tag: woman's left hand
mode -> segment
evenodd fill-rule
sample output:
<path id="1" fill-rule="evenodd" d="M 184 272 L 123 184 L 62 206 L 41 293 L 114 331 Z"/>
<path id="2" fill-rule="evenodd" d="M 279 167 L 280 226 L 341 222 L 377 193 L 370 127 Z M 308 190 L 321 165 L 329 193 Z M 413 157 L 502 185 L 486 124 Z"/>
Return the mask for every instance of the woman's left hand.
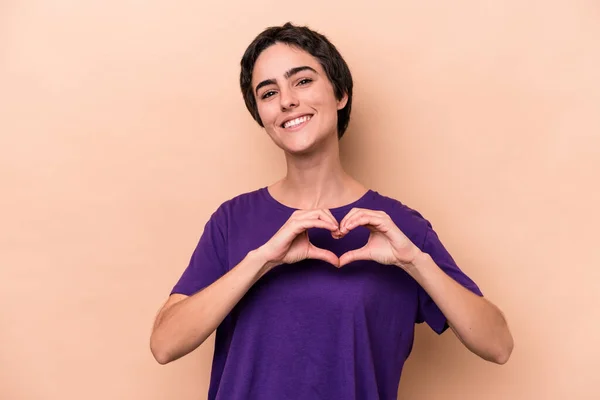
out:
<path id="1" fill-rule="evenodd" d="M 358 208 L 354 208 L 344 217 L 340 223 L 340 231 L 339 240 L 349 232 L 359 226 L 364 226 L 370 230 L 370 234 L 367 244 L 361 248 L 347 252 L 340 257 L 340 267 L 358 260 L 370 260 L 387 265 L 395 265 L 404 269 L 412 264 L 421 251 L 397 226 L 385 212 Z"/>

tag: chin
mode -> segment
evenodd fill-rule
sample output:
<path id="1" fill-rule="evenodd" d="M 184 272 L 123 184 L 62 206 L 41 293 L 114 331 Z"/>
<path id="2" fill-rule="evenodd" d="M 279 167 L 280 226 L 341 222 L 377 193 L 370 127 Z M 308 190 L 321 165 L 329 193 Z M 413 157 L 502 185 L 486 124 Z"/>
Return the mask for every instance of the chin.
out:
<path id="1" fill-rule="evenodd" d="M 323 134 L 325 133 L 315 134 L 314 129 L 306 129 L 295 132 L 289 132 L 278 130 L 275 133 L 277 140 L 274 141 L 279 147 L 287 153 L 295 155 L 304 155 L 312 153 L 325 146 L 330 134 Z M 337 134 L 334 129 L 332 135 L 334 135 L 337 141 Z"/>
<path id="2" fill-rule="evenodd" d="M 279 147 L 287 153 L 294 155 L 304 155 L 309 154 L 315 151 L 316 147 L 314 144 L 284 144 Z"/>
<path id="3" fill-rule="evenodd" d="M 309 130 L 290 133 L 283 131 L 277 131 L 272 138 L 277 146 L 288 153 L 299 154 L 309 151 L 316 145 L 316 141 Z"/>
<path id="4" fill-rule="evenodd" d="M 320 138 L 315 138 L 310 140 L 300 141 L 292 141 L 282 142 L 281 148 L 288 153 L 295 155 L 306 155 L 318 152 L 323 149 L 327 147 L 327 141 L 325 137 Z"/>

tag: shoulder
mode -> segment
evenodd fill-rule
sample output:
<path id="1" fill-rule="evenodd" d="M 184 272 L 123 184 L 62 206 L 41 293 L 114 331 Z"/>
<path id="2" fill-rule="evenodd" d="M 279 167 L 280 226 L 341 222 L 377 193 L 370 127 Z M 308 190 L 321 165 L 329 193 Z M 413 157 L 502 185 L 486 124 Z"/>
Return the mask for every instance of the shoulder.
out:
<path id="1" fill-rule="evenodd" d="M 227 220 L 250 214 L 268 205 L 268 200 L 265 195 L 265 188 L 262 187 L 251 191 L 244 192 L 224 200 L 214 211 L 211 218 L 221 221 Z"/>
<path id="2" fill-rule="evenodd" d="M 421 212 L 397 199 L 374 191 L 368 208 L 375 210 L 384 211 L 404 233 L 416 244 L 423 242 L 427 233 L 431 228 L 431 223 L 423 216 Z"/>
<path id="3" fill-rule="evenodd" d="M 373 191 L 373 194 L 369 200 L 369 209 L 378 210 L 386 212 L 392 219 L 401 221 L 405 223 L 424 225 L 428 225 L 429 221 L 416 209 L 395 198 Z"/>

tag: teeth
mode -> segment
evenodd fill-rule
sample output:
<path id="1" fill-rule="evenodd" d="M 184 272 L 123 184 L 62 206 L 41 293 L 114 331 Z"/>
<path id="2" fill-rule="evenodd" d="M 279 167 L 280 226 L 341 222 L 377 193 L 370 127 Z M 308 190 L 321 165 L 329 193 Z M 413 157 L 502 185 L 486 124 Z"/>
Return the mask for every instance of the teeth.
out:
<path id="1" fill-rule="evenodd" d="M 294 127 L 298 125 L 311 119 L 311 117 L 309 116 L 302 116 L 304 117 L 300 117 L 293 120 L 288 121 L 284 124 L 284 128 L 289 128 Z"/>

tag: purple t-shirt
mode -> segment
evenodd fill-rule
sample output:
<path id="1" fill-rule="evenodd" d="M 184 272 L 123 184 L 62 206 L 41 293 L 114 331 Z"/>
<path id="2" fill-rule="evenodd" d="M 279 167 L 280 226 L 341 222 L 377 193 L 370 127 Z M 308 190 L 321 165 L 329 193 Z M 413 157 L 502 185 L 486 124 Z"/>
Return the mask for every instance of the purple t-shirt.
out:
<path id="1" fill-rule="evenodd" d="M 323 261 L 305 260 L 300 263 L 276 266 L 255 284 L 217 328 L 214 357 L 208 399 L 241 400 L 396 399 L 402 368 L 412 349 L 415 323 L 426 322 L 436 333 L 441 333 L 448 327 L 445 317 L 426 292 L 402 269 L 369 261 L 357 261 L 338 269 Z M 238 196 L 223 203 L 210 218 L 187 267 L 171 292 L 192 295 L 212 283 L 240 262 L 248 252 L 266 243 L 288 219 L 295 210 L 280 203 L 272 197 L 266 187 Z M 429 255 L 450 276 L 476 294 L 482 295 L 476 284 L 459 269 L 428 221 L 417 212 L 395 200 L 371 190 L 354 203 L 329 210 L 339 222 L 354 207 L 385 211 L 412 242 Z M 329 231 L 317 228 L 309 230 L 309 238 L 314 245 L 330 250 L 339 256 L 347 251 L 364 246 L 370 233 L 365 227 L 358 227 L 339 240 L 332 238 Z"/>

